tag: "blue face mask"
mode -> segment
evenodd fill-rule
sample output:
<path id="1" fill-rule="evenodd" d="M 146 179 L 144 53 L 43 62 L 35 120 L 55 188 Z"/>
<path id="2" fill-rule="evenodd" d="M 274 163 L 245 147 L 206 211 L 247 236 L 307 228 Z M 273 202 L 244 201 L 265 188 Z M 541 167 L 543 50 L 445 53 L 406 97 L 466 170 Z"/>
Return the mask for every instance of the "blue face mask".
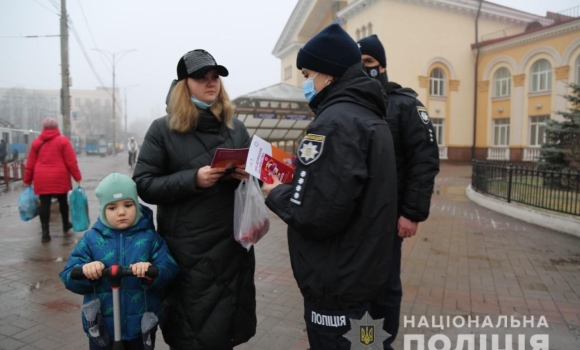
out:
<path id="1" fill-rule="evenodd" d="M 310 102 L 317 94 L 316 90 L 314 88 L 314 79 L 318 74 L 317 72 L 316 75 L 315 75 L 311 78 L 306 79 L 302 84 L 303 92 L 308 102 Z"/>
<path id="2" fill-rule="evenodd" d="M 209 104 L 205 103 L 206 102 L 201 101 L 195 97 L 196 96 L 191 95 L 191 101 L 198 107 L 202 109 L 208 109 L 212 107 L 217 101 L 217 98 Z"/>

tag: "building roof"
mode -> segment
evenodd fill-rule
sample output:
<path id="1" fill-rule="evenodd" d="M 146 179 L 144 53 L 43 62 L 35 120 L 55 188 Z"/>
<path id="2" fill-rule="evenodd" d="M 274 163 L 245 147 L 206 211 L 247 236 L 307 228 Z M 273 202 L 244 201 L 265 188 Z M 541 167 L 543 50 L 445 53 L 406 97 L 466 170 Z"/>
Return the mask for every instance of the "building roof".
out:
<path id="1" fill-rule="evenodd" d="M 297 140 L 302 137 L 307 127 L 313 121 L 314 116 L 304 96 L 302 89 L 285 83 L 279 83 L 274 85 L 240 96 L 232 101 L 235 108 L 235 117 L 242 121 L 246 127 L 250 136 L 257 135 L 267 141 L 292 141 Z"/>

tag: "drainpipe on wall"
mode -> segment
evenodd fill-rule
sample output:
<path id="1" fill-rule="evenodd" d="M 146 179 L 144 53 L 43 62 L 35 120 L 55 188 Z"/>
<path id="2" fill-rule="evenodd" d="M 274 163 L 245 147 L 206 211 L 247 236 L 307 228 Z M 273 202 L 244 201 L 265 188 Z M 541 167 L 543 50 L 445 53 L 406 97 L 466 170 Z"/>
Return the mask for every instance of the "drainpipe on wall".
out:
<path id="1" fill-rule="evenodd" d="M 478 68 L 480 52 L 479 42 L 478 35 L 478 21 L 481 13 L 481 9 L 483 0 L 479 0 L 479 5 L 475 21 L 475 43 L 477 51 L 476 56 L 474 76 L 474 96 L 473 119 L 473 139 L 472 143 L 471 156 L 472 160 L 475 159 L 476 136 L 477 114 L 478 92 Z"/>

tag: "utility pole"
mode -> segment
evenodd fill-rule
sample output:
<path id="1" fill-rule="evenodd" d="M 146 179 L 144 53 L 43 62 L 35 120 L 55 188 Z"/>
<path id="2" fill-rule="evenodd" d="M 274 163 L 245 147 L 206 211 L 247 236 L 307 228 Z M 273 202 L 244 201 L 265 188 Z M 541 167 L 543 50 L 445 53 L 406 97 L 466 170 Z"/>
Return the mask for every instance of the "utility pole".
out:
<path id="1" fill-rule="evenodd" d="M 116 154 L 116 145 L 117 141 L 116 132 L 117 126 L 116 121 L 117 123 L 116 116 L 116 97 L 115 82 L 116 78 L 115 71 L 116 65 L 121 58 L 126 54 L 133 51 L 137 51 L 134 49 L 121 51 L 121 52 L 111 52 L 100 49 L 92 49 L 94 50 L 111 56 L 109 59 L 112 65 L 113 83 L 112 90 L 112 118 L 111 122 L 113 126 L 113 142 L 114 154 Z M 118 58 L 115 57 L 119 54 Z"/>
<path id="2" fill-rule="evenodd" d="M 61 75 L 62 79 L 61 100 L 61 106 L 63 122 L 63 134 L 70 139 L 71 134 L 70 115 L 70 94 L 69 85 L 70 81 L 69 74 L 69 55 L 68 50 L 69 46 L 68 41 L 68 22 L 67 24 L 68 17 L 66 9 L 66 0 L 61 0 L 60 36 L 61 46 Z"/>

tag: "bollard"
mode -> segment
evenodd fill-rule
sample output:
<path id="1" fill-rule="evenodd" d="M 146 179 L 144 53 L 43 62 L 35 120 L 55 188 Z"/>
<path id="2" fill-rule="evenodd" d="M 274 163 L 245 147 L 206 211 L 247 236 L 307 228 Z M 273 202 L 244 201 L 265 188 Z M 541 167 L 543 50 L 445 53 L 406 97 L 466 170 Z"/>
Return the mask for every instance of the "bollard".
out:
<path id="1" fill-rule="evenodd" d="M 20 162 L 21 177 L 22 181 L 24 179 L 25 171 L 25 162 L 23 161 Z"/>

